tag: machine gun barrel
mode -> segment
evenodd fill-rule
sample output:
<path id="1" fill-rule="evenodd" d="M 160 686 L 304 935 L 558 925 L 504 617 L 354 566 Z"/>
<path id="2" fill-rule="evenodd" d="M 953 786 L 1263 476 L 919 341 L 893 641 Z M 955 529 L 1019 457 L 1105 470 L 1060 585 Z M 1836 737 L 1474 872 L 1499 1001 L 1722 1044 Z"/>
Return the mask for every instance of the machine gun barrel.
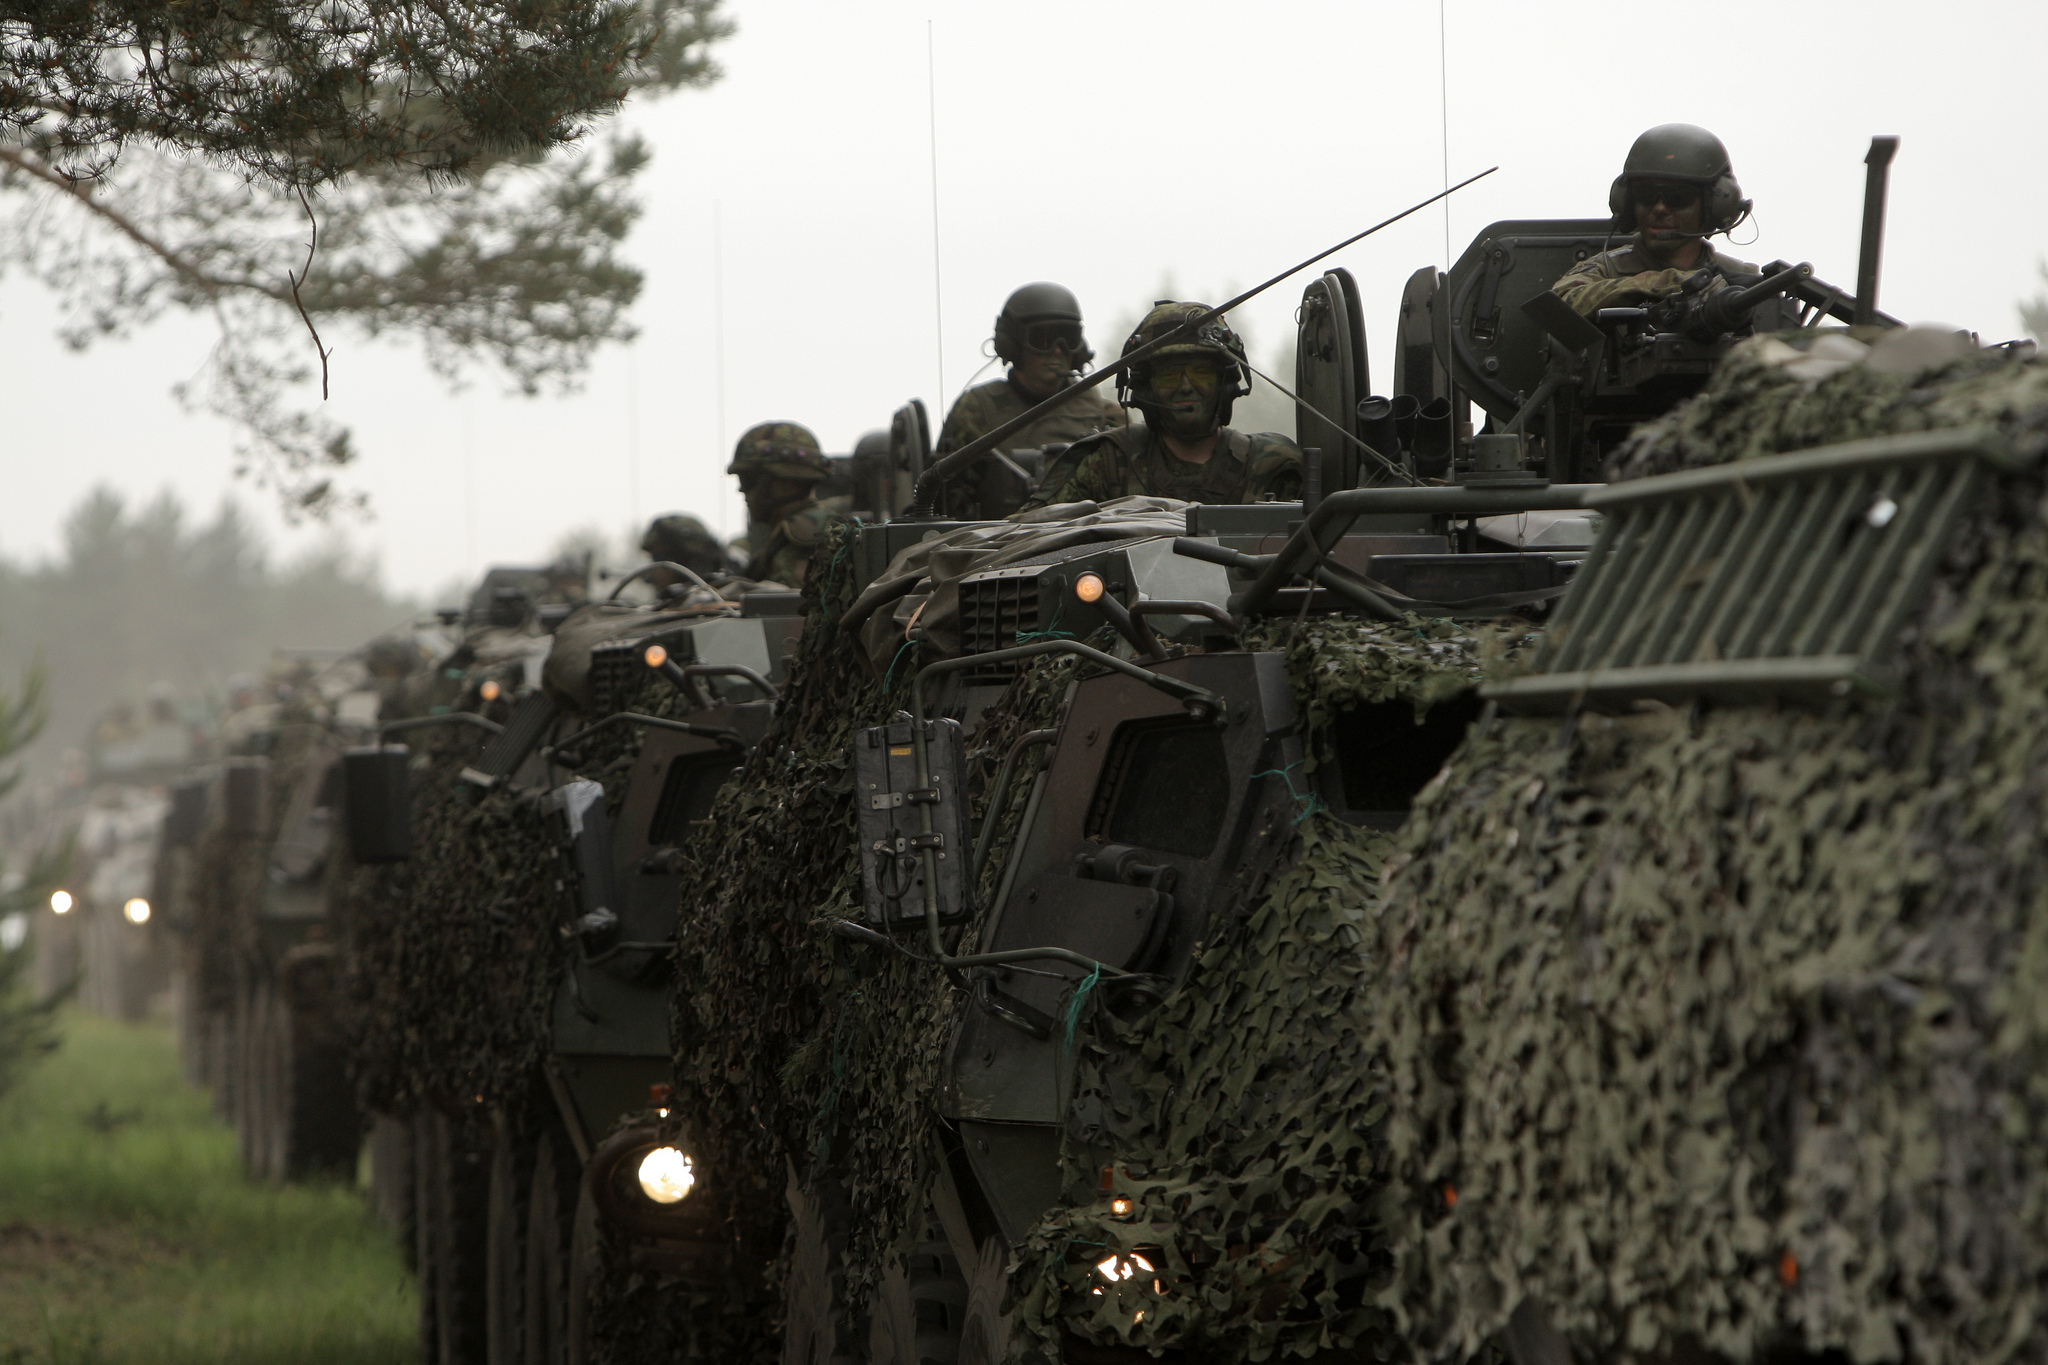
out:
<path id="1" fill-rule="evenodd" d="M 1809 263 L 1800 263 L 1768 275 L 1756 284 L 1731 291 L 1722 291 L 1718 306 L 1731 312 L 1745 314 L 1766 299 L 1784 294 L 1813 276 L 1813 266 Z"/>
<path id="2" fill-rule="evenodd" d="M 907 517 L 928 516 L 943 482 L 998 446 L 1000 442 L 1082 393 L 1097 386 L 1115 374 L 1147 358 L 1300 271 L 1495 172 L 1496 166 L 1467 178 L 1347 238 L 1229 300 L 1192 317 L 1168 333 L 1090 373 L 934 463 L 917 480 Z"/>

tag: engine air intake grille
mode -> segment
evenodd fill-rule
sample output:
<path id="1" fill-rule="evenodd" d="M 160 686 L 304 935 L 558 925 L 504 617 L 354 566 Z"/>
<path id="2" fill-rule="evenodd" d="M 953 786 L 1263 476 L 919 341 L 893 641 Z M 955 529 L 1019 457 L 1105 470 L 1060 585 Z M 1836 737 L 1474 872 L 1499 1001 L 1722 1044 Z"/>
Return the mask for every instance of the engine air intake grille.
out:
<path id="1" fill-rule="evenodd" d="M 959 614 L 963 654 L 986 653 L 1015 646 L 1018 634 L 1034 632 L 1039 628 L 1040 598 L 1039 574 L 984 575 L 962 581 L 959 588 Z"/>
<path id="2" fill-rule="evenodd" d="M 1616 485 L 1587 496 L 1587 504 L 1604 515 L 1599 538 L 1564 599 L 1531 674 L 1490 684 L 1481 693 L 1514 711 L 1553 712 L 1638 698 L 1751 700 L 1771 696 L 1823 697 L 1882 690 L 1883 669 L 1902 624 L 1919 603 L 1987 464 L 2011 469 L 2018 459 L 1994 431 L 1973 427 L 1886 437 L 1678 472 Z"/>
<path id="3" fill-rule="evenodd" d="M 589 718 L 594 721 L 624 709 L 648 672 L 642 660 L 643 641 L 623 640 L 600 644 L 592 649 L 588 679 Z"/>

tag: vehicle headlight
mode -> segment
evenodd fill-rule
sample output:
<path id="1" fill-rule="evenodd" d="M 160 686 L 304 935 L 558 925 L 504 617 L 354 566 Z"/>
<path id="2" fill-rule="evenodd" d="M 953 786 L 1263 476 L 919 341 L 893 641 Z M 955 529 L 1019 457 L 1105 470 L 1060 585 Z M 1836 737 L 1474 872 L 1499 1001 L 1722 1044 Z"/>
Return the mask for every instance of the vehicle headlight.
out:
<path id="1" fill-rule="evenodd" d="M 73 896 L 68 891 L 60 889 L 53 892 L 49 899 L 49 905 L 53 913 L 60 915 L 68 913 L 73 907 L 75 903 Z"/>
<path id="2" fill-rule="evenodd" d="M 127 900 L 123 908 L 124 915 L 132 924 L 141 925 L 148 922 L 152 913 L 150 903 L 145 898 L 137 897 Z"/>
<path id="3" fill-rule="evenodd" d="M 693 1164 L 689 1156 L 673 1146 L 662 1146 L 649 1151 L 642 1159 L 638 1167 L 637 1178 L 641 1190 L 650 1201 L 665 1206 L 674 1205 L 689 1195 L 696 1181 Z"/>

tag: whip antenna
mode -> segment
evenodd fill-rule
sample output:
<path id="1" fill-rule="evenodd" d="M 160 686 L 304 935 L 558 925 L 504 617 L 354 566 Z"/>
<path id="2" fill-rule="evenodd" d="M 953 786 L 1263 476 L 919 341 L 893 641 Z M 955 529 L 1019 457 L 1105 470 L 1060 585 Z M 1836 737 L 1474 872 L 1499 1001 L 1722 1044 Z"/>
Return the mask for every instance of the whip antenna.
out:
<path id="1" fill-rule="evenodd" d="M 917 480 L 911 506 L 905 517 L 929 516 L 939 489 L 947 478 L 999 445 L 1002 440 L 1120 371 L 1147 358 L 1295 274 L 1405 218 L 1498 170 L 1497 166 L 1475 174 L 1347 238 L 1230 299 L 1191 317 L 1152 341 L 1086 375 L 931 465 Z"/>

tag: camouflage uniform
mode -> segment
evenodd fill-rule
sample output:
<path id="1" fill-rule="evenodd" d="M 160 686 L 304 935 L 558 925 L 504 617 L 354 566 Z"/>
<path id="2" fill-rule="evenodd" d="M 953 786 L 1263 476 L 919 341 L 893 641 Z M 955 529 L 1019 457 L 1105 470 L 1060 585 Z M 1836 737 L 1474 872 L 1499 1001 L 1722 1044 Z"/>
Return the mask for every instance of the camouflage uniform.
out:
<path id="1" fill-rule="evenodd" d="M 942 455 L 957 450 L 1037 403 L 1006 377 L 962 391 L 945 420 L 936 449 Z M 1096 391 L 1078 396 L 1010 436 L 1002 445 L 1002 450 L 1029 449 L 1056 443 L 1070 444 L 1101 430 L 1123 426 L 1127 419 L 1122 409 Z"/>
<path id="2" fill-rule="evenodd" d="M 1581 315 L 1590 317 L 1602 307 L 1631 306 L 1677 293 L 1684 280 L 1700 268 L 1711 268 L 1721 275 L 1757 273 L 1754 265 L 1709 249 L 1699 264 L 1690 269 L 1661 266 L 1643 250 L 1639 234 L 1624 246 L 1596 255 L 1574 266 L 1551 289 Z"/>
<path id="3" fill-rule="evenodd" d="M 851 497 L 841 496 L 822 500 L 813 498 L 771 527 L 761 548 L 752 555 L 746 576 L 754 580 L 775 582 L 796 589 L 802 585 L 815 550 L 832 522 L 845 519 L 852 514 Z"/>
<path id="4" fill-rule="evenodd" d="M 1219 430 L 1214 450 L 1208 462 L 1195 465 L 1172 454 L 1150 429 L 1141 425 L 1105 431 L 1073 445 L 1049 469 L 1024 507 L 1028 509 L 1062 502 L 1087 501 L 1102 503 L 1126 496 L 1156 496 L 1201 503 L 1247 503 L 1270 499 L 1291 500 L 1301 494 L 1303 458 L 1297 445 L 1277 433 L 1248 434 L 1226 427 Z"/>
<path id="5" fill-rule="evenodd" d="M 812 554 L 830 523 L 851 514 L 851 497 L 817 498 L 815 486 L 829 475 L 829 467 L 814 434 L 800 423 L 767 421 L 751 428 L 740 437 L 728 472 L 737 476 L 748 499 L 750 557 L 745 576 L 756 581 L 772 581 L 795 589 L 802 585 Z M 778 496 L 770 479 L 801 490 L 794 499 L 764 506 L 764 499 Z"/>

